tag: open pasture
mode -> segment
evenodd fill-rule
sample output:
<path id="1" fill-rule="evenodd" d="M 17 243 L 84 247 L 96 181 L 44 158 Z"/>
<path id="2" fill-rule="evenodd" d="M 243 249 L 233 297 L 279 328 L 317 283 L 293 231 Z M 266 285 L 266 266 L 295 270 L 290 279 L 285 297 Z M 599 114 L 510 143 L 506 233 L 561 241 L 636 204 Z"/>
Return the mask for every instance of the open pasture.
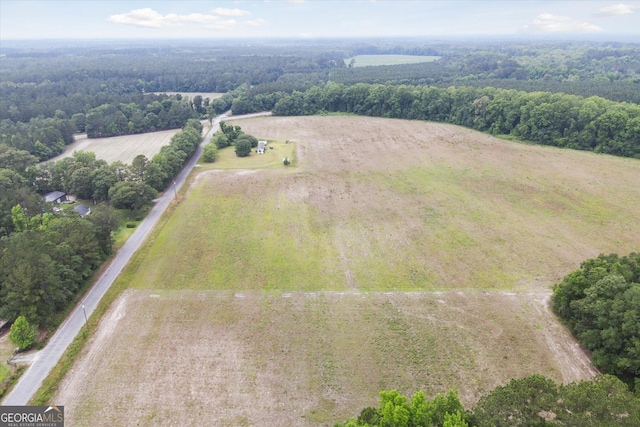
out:
<path id="1" fill-rule="evenodd" d="M 119 136 L 104 138 L 87 138 L 86 134 L 76 135 L 76 141 L 65 148 L 65 152 L 49 161 L 56 161 L 66 157 L 71 157 L 74 151 L 87 151 L 94 152 L 97 158 L 109 162 L 120 161 L 124 163 L 130 164 L 135 157 L 141 154 L 145 155 L 149 159 L 159 152 L 162 146 L 168 145 L 173 135 L 180 131 L 180 129 L 166 130 L 139 134 Z"/>
<path id="2" fill-rule="evenodd" d="M 628 253 L 640 247 L 640 161 L 510 142 L 462 128 L 443 124 L 347 116 L 254 118 L 236 122 L 245 132 L 278 141 L 296 140 L 296 168 L 215 169 L 215 163 L 194 173 L 188 190 L 169 216 L 164 218 L 119 279 L 130 287 L 114 302 L 88 346 L 60 386 L 55 402 L 65 405 L 69 421 L 75 425 L 112 425 L 123 419 L 132 424 L 244 425 L 259 426 L 329 426 L 377 403 L 378 390 L 395 388 L 408 395 L 421 388 L 430 396 L 456 387 L 464 403 L 471 406 L 481 394 L 513 378 L 539 373 L 564 383 L 590 377 L 594 372 L 585 355 L 548 310 L 549 288 L 583 260 L 604 252 Z"/>
<path id="3" fill-rule="evenodd" d="M 385 54 L 379 55 L 359 55 L 345 59 L 345 64 L 349 65 L 352 60 L 355 59 L 354 67 L 376 66 L 385 65 L 393 65 L 410 64 L 430 62 L 434 62 L 440 59 L 440 56 L 429 56 L 407 55 Z"/>
<path id="4" fill-rule="evenodd" d="M 200 95 L 204 99 L 208 98 L 211 100 L 222 97 L 225 93 L 205 92 L 153 92 L 156 94 L 166 94 L 170 96 L 178 94 L 182 95 L 184 97 L 188 97 L 191 101 L 196 96 Z"/>
<path id="5" fill-rule="evenodd" d="M 131 287 L 196 289 L 371 290 L 431 290 L 464 289 L 508 290 L 546 289 L 577 267 L 582 260 L 610 252 L 627 253 L 640 248 L 640 161 L 510 142 L 459 127 L 442 124 L 356 117 L 322 117 L 288 118 L 269 117 L 236 121 L 246 133 L 297 142 L 297 172 L 285 167 L 257 170 L 209 170 L 197 175 L 184 203 L 158 228 L 131 281 Z"/>

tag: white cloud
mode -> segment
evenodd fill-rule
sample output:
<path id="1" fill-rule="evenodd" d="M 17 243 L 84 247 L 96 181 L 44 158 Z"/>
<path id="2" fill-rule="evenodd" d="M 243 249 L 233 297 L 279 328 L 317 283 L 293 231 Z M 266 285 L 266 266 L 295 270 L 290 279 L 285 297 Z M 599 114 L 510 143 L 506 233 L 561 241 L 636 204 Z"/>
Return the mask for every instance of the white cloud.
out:
<path id="1" fill-rule="evenodd" d="M 149 8 L 142 9 L 138 9 L 124 14 L 113 15 L 108 18 L 108 21 L 116 23 L 132 25 L 150 28 L 160 28 L 169 24 L 167 20 L 157 12 Z"/>
<path id="2" fill-rule="evenodd" d="M 582 22 L 576 21 L 569 17 L 547 13 L 541 13 L 532 22 L 531 24 L 525 26 L 523 30 L 530 32 L 559 33 L 598 32 L 603 30 L 599 26 L 586 22 Z"/>
<path id="3" fill-rule="evenodd" d="M 620 3 L 618 4 L 605 7 L 600 9 L 596 16 L 601 17 L 609 17 L 614 16 L 632 14 L 634 9 L 638 7 L 637 6 Z"/>
<path id="4" fill-rule="evenodd" d="M 266 20 L 264 19 L 258 19 L 254 20 L 246 21 L 243 23 L 250 26 L 255 26 L 255 27 L 264 25 L 266 24 Z"/>
<path id="5" fill-rule="evenodd" d="M 249 15 L 251 12 L 239 9 L 217 8 L 211 10 L 211 13 L 215 15 L 224 16 L 242 16 Z"/>
<path id="6" fill-rule="evenodd" d="M 128 25 L 132 25 L 147 28 L 162 28 L 174 26 L 180 26 L 184 23 L 194 23 L 205 24 L 204 28 L 212 30 L 228 30 L 233 28 L 238 24 L 234 19 L 225 19 L 222 17 L 239 16 L 250 14 L 250 12 L 237 9 L 229 9 L 219 8 L 213 9 L 211 14 L 191 13 L 193 14 L 180 15 L 173 13 L 163 15 L 150 8 L 134 10 L 125 14 L 113 15 L 108 18 L 109 22 Z M 253 22 L 259 22 L 262 20 L 258 19 Z"/>

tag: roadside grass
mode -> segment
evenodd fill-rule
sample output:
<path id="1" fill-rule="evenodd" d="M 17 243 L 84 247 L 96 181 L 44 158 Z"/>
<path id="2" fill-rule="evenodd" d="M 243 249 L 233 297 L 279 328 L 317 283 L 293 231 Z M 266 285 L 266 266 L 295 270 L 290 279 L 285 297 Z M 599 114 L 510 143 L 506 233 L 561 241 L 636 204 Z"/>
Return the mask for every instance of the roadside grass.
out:
<path id="1" fill-rule="evenodd" d="M 10 367 L 6 362 L 11 355 L 13 351 L 7 351 L 9 346 L 0 345 L 0 383 L 1 385 L 9 375 L 11 371 Z"/>
<path id="2" fill-rule="evenodd" d="M 73 365 L 77 358 L 85 348 L 85 346 L 95 333 L 101 319 L 105 313 L 109 308 L 117 296 L 121 294 L 126 288 L 126 282 L 116 280 L 100 301 L 94 311 L 88 319 L 86 326 L 81 330 L 63 354 L 58 362 L 43 381 L 41 386 L 29 402 L 29 405 L 45 405 L 53 403 L 52 399 L 55 395 L 62 380 Z M 75 307 L 71 305 L 71 310 Z"/>
<path id="3" fill-rule="evenodd" d="M 20 377 L 26 369 L 26 366 L 20 365 L 12 369 L 8 369 L 4 377 L 0 376 L 0 401 L 7 394 L 10 392 L 13 387 L 18 381 Z"/>
<path id="4" fill-rule="evenodd" d="M 352 59 L 355 59 L 354 67 L 376 66 L 383 65 L 391 65 L 410 64 L 430 62 L 434 62 L 440 59 L 440 56 L 426 56 L 410 55 L 388 54 L 383 54 L 379 55 L 359 55 L 345 59 L 344 61 L 346 65 L 349 65 Z"/>
<path id="5" fill-rule="evenodd" d="M 119 209 L 118 212 L 119 215 L 118 228 L 112 232 L 113 245 L 114 251 L 120 248 L 133 233 L 142 220 L 144 219 L 151 209 L 151 206 L 147 206 L 138 211 L 133 211 L 125 209 Z"/>

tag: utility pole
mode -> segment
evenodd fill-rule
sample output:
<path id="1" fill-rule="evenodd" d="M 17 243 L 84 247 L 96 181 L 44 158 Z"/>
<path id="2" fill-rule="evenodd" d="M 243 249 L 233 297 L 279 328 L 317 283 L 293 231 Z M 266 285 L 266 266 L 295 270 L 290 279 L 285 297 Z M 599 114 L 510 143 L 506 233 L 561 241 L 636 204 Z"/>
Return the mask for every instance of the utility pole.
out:
<path id="1" fill-rule="evenodd" d="M 85 328 L 88 329 L 88 322 L 85 307 L 84 300 L 82 303 L 82 307 L 85 319 Z"/>

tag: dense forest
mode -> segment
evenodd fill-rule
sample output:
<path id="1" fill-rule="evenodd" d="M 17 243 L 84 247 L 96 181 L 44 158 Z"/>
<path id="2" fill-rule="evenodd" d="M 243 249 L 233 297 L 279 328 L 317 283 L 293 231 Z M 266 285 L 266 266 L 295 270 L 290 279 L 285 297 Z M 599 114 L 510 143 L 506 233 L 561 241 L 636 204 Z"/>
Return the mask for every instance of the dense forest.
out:
<path id="1" fill-rule="evenodd" d="M 583 345 L 592 352 L 592 362 L 598 369 L 616 376 L 640 392 L 640 253 L 632 253 L 621 257 L 617 254 L 601 255 L 596 258 L 584 261 L 579 268 L 565 277 L 562 282 L 555 286 L 552 301 L 554 311 L 560 316 Z"/>
<path id="2" fill-rule="evenodd" d="M 349 86 L 333 83 L 322 86 L 313 86 L 303 92 L 261 94 L 251 91 L 233 103 L 233 113 L 244 113 L 269 109 L 276 115 L 309 115 L 327 112 L 341 112 L 381 117 L 438 121 L 456 124 L 499 135 L 506 135 L 522 140 L 561 147 L 593 151 L 621 156 L 640 158 L 640 106 L 632 103 L 618 103 L 594 96 L 587 98 L 558 93 L 542 92 L 529 92 L 491 88 L 456 87 L 444 88 L 421 86 L 367 84 L 359 83 Z"/>
<path id="3" fill-rule="evenodd" d="M 405 39 L 388 40 L 275 41 L 269 44 L 257 41 L 243 43 L 221 42 L 214 45 L 200 41 L 148 42 L 39 42 L 6 42 L 0 49 L 0 143 L 25 150 L 42 160 L 58 155 L 73 139 L 73 133 L 86 131 L 89 137 L 111 136 L 181 127 L 190 118 L 205 118 L 226 110 L 237 95 L 220 100 L 183 100 L 153 93 L 168 91 L 204 92 L 229 92 L 244 87 L 248 94 L 235 102 L 234 111 L 243 112 L 271 109 L 283 96 L 335 83 L 348 87 L 358 84 L 437 88 L 464 87 L 508 89 L 529 93 L 539 92 L 571 94 L 586 98 L 596 96 L 616 102 L 640 103 L 640 45 L 629 43 L 563 42 L 555 41 L 482 41 L 471 43 Z M 439 56 L 439 61 L 429 63 L 350 68 L 343 59 L 360 54 L 402 54 Z M 555 145 L 594 147 L 599 143 L 568 141 L 572 138 L 563 134 L 568 123 L 560 123 L 560 136 L 553 130 L 531 140 L 551 139 Z M 380 115 L 441 120 L 423 111 L 409 114 L 381 111 Z M 517 131 L 515 137 L 529 139 L 529 132 Z M 470 125 L 463 117 L 450 122 Z M 360 107 L 360 114 L 379 114 Z M 333 106 L 323 106 L 329 112 Z"/>
<path id="4" fill-rule="evenodd" d="M 200 144 L 203 125 L 197 120 L 191 118 L 161 151 L 150 160 L 142 155 L 137 156 L 130 166 L 117 161 L 110 164 L 96 158 L 95 153 L 76 151 L 71 157 L 36 167 L 37 158 L 26 151 L 0 144 L 0 318 L 11 321 L 23 315 L 30 324 L 46 328 L 52 325 L 56 315 L 72 301 L 85 282 L 112 252 L 112 231 L 119 225 L 119 217 L 114 208 L 137 211 L 157 196 L 157 192 L 166 188 Z M 105 202 L 92 207 L 91 215 L 81 217 L 72 209 L 67 210 L 58 208 L 51 203 L 45 203 L 40 195 L 53 190 L 60 190 L 94 202 Z"/>

